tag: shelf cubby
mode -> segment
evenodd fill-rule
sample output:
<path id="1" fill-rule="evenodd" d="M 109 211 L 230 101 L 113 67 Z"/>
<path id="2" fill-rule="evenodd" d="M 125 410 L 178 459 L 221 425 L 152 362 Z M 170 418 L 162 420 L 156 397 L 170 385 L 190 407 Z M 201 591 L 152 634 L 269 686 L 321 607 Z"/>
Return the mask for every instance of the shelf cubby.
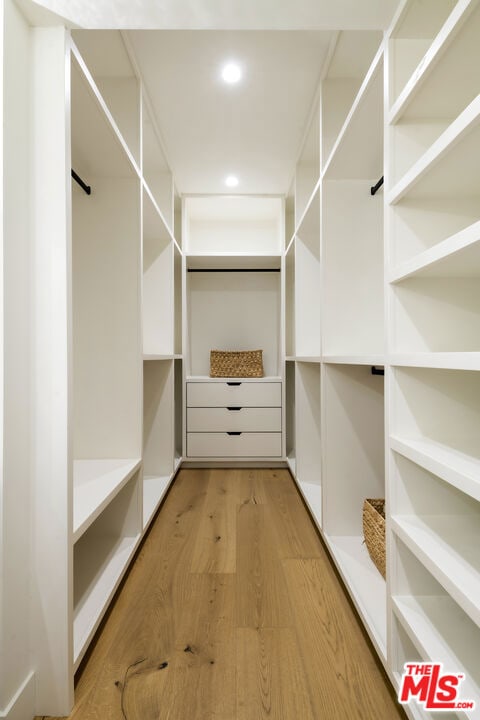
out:
<path id="1" fill-rule="evenodd" d="M 395 615 L 393 615 L 392 622 L 392 630 L 393 640 L 392 645 L 393 673 L 398 686 L 400 678 L 404 670 L 404 665 L 408 662 L 422 662 L 423 658 L 417 648 L 412 641 Z"/>
<path id="2" fill-rule="evenodd" d="M 318 184 L 316 190 L 297 230 L 295 241 L 295 272 L 297 279 L 295 283 L 295 299 L 294 303 L 295 313 L 295 339 L 294 346 L 296 356 L 320 356 L 321 351 L 320 318 L 321 296 L 320 281 L 320 190 Z"/>
<path id="3" fill-rule="evenodd" d="M 480 12 L 475 2 L 460 2 L 456 7 L 422 61 L 421 67 L 412 78 L 392 110 L 390 121 L 392 134 L 391 173 L 392 181 L 396 182 L 422 155 L 472 102 L 478 94 L 478 79 L 475 69 L 479 59 L 478 37 L 480 30 Z"/>
<path id="4" fill-rule="evenodd" d="M 454 487 L 480 502 L 480 459 L 471 456 L 453 449 L 442 443 L 437 442 L 425 437 L 407 437 L 399 435 L 392 435 L 390 439 L 390 446 L 392 450 L 415 463 L 426 470 L 441 478 Z"/>
<path id="5" fill-rule="evenodd" d="M 141 531 L 141 522 L 139 510 L 139 477 L 137 472 L 90 526 L 74 546 L 74 578 L 73 585 L 74 607 L 73 615 L 74 657 L 74 667 L 77 668 L 95 631 L 99 624 L 120 582 L 137 545 Z"/>
<path id="6" fill-rule="evenodd" d="M 383 204 L 380 192 L 373 198 L 370 194 L 371 180 L 347 180 L 325 181 L 323 187 L 322 212 L 323 233 L 322 260 L 323 267 L 322 280 L 322 355 L 327 356 L 384 356 L 383 224 Z M 345 212 L 346 205 L 350 209 Z"/>
<path id="7" fill-rule="evenodd" d="M 143 355 L 172 355 L 174 350 L 174 245 L 169 231 L 156 205 L 149 192 L 144 187 L 143 198 L 143 288 L 142 292 L 143 310 Z"/>
<path id="8" fill-rule="evenodd" d="M 296 477 L 296 365 L 295 361 L 291 360 L 286 362 L 285 370 L 286 400 L 285 414 L 286 414 L 285 422 L 286 442 L 286 455 L 288 464 L 293 476 Z"/>
<path id="9" fill-rule="evenodd" d="M 364 498 L 385 498 L 384 427 L 384 398 L 383 377 L 372 375 L 369 366 L 325 365 L 322 386 L 323 408 L 322 413 L 323 489 L 323 532 L 332 554 L 370 634 L 383 660 L 386 656 L 386 582 L 371 561 L 363 539 L 362 512 Z"/>
<path id="10" fill-rule="evenodd" d="M 324 167 L 323 176 L 326 180 L 339 179 L 372 179 L 372 184 L 376 183 L 383 173 L 383 127 L 384 123 L 383 114 L 383 46 L 380 46 L 375 55 L 335 141 L 327 162 Z"/>
<path id="11" fill-rule="evenodd" d="M 338 34 L 336 43 L 327 72 L 321 84 L 321 148 L 322 168 L 326 167 L 335 144 L 374 57 L 382 40 L 382 33 L 375 31 L 343 31 Z"/>
<path id="12" fill-rule="evenodd" d="M 480 419 L 480 390 L 477 372 L 439 369 L 397 367 L 394 371 L 394 380 L 392 390 L 396 411 L 390 426 L 392 434 L 406 440 L 431 441 L 439 446 L 439 450 L 450 458 L 450 464 L 461 472 L 466 465 L 480 461 L 480 451 L 478 443 L 478 430 Z"/>
<path id="13" fill-rule="evenodd" d="M 190 367 L 186 374 L 197 376 L 209 376 L 210 350 L 215 349 L 235 350 L 262 349 L 265 376 L 279 376 L 280 300 L 280 273 L 267 271 L 239 272 L 216 272 L 187 273 L 187 304 L 189 335 L 189 351 Z"/>
<path id="14" fill-rule="evenodd" d="M 132 67 L 120 30 L 74 30 L 71 35 L 75 43 L 125 142 L 139 169 L 141 165 L 140 150 L 140 84 Z"/>
<path id="15" fill-rule="evenodd" d="M 170 231 L 174 231 L 174 188 L 173 177 L 164 152 L 159 129 L 152 120 L 150 109 L 145 97 L 143 99 L 142 122 L 142 161 L 143 177 L 151 192 Z"/>
<path id="16" fill-rule="evenodd" d="M 137 168 L 132 155 L 101 94 L 77 49 L 72 45 L 71 78 L 71 155 L 72 167 L 92 189 L 92 194 L 96 191 L 91 178 L 96 177 L 102 178 L 111 177 L 122 178 L 138 176 Z"/>
<path id="17" fill-rule="evenodd" d="M 141 400 L 139 392 L 141 375 L 140 300 L 140 181 L 120 141 L 77 63 L 72 63 L 72 105 L 81 104 L 81 111 L 72 112 L 72 164 L 84 173 L 92 188 L 92 195 L 87 195 L 74 183 L 72 189 L 73 382 L 73 453 L 76 460 L 135 458 L 141 455 Z M 100 164 L 97 150 L 104 162 Z"/>
<path id="18" fill-rule="evenodd" d="M 389 79 L 390 93 L 390 105 L 393 105 L 402 92 L 415 71 L 418 75 L 419 66 L 440 30 L 455 7 L 457 0 L 411 0 L 404 3 L 399 15 L 394 21 L 394 26 L 389 35 L 390 75 Z"/>
<path id="19" fill-rule="evenodd" d="M 170 482 L 174 469 L 175 445 L 176 441 L 175 434 L 175 376 L 174 364 L 178 361 L 169 360 L 144 363 L 144 448 L 143 453 L 144 461 L 144 474 L 143 523 L 145 527 L 149 524 Z"/>
<path id="20" fill-rule="evenodd" d="M 317 97 L 313 107 L 303 142 L 302 149 L 296 165 L 295 176 L 295 195 L 294 208 L 295 220 L 295 230 L 299 225 L 306 208 L 320 176 L 320 117 L 319 102 Z"/>
<path id="21" fill-rule="evenodd" d="M 397 283 L 412 277 L 423 278 L 468 278 L 477 277 L 480 273 L 480 221 L 476 221 L 432 247 L 393 267 L 390 274 L 390 282 Z"/>
<path id="22" fill-rule="evenodd" d="M 395 543 L 395 550 L 397 557 L 397 570 L 392 595 L 393 612 L 410 637 L 423 661 L 442 662 L 446 671 L 454 672 L 460 669 L 466 673 L 466 677 L 461 686 L 463 698 L 476 701 L 477 707 L 480 699 L 480 667 L 478 661 L 478 649 L 480 642 L 480 629 L 463 611 L 444 589 L 401 541 L 397 539 Z"/>
<path id="23" fill-rule="evenodd" d="M 441 248 L 455 242 L 465 234 L 475 231 L 473 226 L 479 221 L 480 174 L 475 159 L 480 141 L 480 99 L 477 99 L 417 162 L 392 190 L 388 198 L 391 205 L 391 236 L 390 253 L 393 266 L 410 261 L 437 246 Z"/>
<path id="24" fill-rule="evenodd" d="M 224 254 L 262 256 L 280 255 L 283 249 L 284 235 L 284 217 L 283 199 L 274 197 L 270 198 L 246 196 L 217 196 L 213 197 L 188 197 L 184 199 L 184 251 L 189 254 L 210 257 Z"/>
<path id="25" fill-rule="evenodd" d="M 392 290 L 392 316 L 393 320 L 392 351 L 399 354 L 418 353 L 474 353 L 480 351 L 480 291 L 479 286 L 480 266 L 477 266 L 477 277 L 410 278 L 396 284 Z"/>
<path id="26" fill-rule="evenodd" d="M 480 561 L 477 550 L 480 539 L 480 506 L 478 501 L 402 456 L 393 457 L 392 471 L 391 526 L 395 533 L 471 619 L 473 623 L 480 624 Z"/>
<path id="27" fill-rule="evenodd" d="M 320 528 L 322 526 L 322 490 L 321 467 L 321 442 L 320 421 L 321 368 L 319 363 L 313 363 L 297 362 L 295 376 L 295 410 L 296 446 L 295 450 L 296 460 L 296 479 L 313 516 Z"/>
<path id="28" fill-rule="evenodd" d="M 142 461 L 138 458 L 129 460 L 123 459 L 76 460 L 74 464 L 73 481 L 73 541 L 77 541 L 122 488 L 139 469 Z"/>

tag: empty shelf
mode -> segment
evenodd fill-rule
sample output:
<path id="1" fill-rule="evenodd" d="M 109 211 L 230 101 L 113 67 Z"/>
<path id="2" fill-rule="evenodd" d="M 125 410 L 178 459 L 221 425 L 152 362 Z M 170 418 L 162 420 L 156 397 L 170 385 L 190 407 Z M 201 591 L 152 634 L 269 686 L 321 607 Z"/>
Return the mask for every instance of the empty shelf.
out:
<path id="1" fill-rule="evenodd" d="M 75 543 L 140 467 L 141 459 L 96 459 L 94 460 L 74 460 L 74 506 L 73 539 Z"/>

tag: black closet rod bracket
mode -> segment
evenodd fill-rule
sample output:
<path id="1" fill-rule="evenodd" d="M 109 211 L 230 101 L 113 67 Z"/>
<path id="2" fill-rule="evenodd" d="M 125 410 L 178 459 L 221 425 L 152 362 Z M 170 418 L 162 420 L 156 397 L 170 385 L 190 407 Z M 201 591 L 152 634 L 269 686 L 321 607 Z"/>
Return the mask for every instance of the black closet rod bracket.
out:
<path id="1" fill-rule="evenodd" d="M 376 194 L 376 193 L 384 183 L 384 176 L 382 176 L 376 184 L 370 188 L 370 192 L 372 196 Z"/>
<path id="2" fill-rule="evenodd" d="M 72 167 L 71 171 L 71 175 L 72 177 L 79 185 L 84 191 L 87 195 L 91 195 L 91 186 L 87 185 L 80 177 L 75 171 Z"/>
<path id="3" fill-rule="evenodd" d="M 384 376 L 385 372 L 383 367 L 371 366 L 371 374 L 374 375 Z"/>

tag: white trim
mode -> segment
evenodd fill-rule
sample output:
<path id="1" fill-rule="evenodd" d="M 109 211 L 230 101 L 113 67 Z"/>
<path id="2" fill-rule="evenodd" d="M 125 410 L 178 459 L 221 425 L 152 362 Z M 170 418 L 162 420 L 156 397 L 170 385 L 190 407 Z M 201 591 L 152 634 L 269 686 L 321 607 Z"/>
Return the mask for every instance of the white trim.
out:
<path id="1" fill-rule="evenodd" d="M 0 718 L 4 718 L 7 720 L 29 720 L 35 715 L 35 673 L 31 671 L 19 688 L 4 710 L 0 710 Z"/>

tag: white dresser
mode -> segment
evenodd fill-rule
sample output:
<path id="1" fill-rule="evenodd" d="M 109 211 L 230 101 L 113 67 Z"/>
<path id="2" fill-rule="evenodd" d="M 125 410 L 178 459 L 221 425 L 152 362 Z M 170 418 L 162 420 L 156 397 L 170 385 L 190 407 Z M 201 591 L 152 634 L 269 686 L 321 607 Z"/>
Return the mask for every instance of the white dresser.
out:
<path id="1" fill-rule="evenodd" d="M 188 458 L 233 459 L 273 458 L 278 459 L 282 457 L 282 385 L 279 380 L 223 379 L 208 379 L 200 381 L 187 381 L 186 404 L 186 454 Z"/>

